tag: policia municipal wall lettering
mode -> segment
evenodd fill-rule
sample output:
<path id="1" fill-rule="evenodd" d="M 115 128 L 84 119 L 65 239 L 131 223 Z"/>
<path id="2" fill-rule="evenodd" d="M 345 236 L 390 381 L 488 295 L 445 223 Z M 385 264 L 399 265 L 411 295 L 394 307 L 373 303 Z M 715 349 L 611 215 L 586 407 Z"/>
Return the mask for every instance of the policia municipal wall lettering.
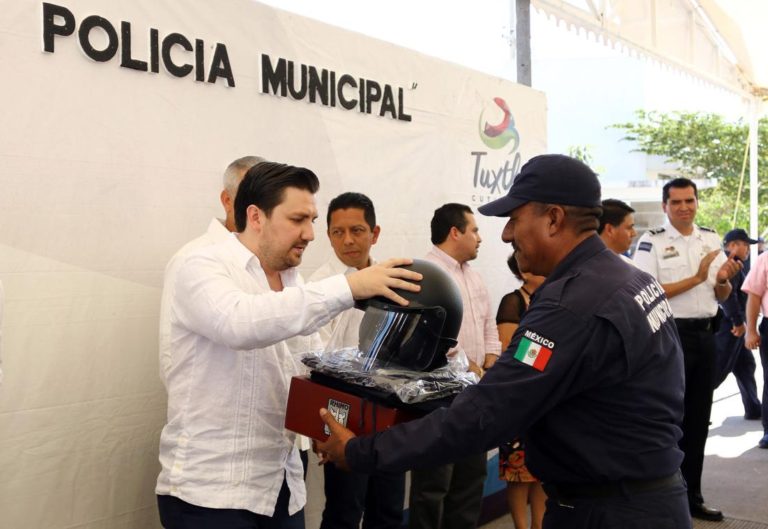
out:
<path id="1" fill-rule="evenodd" d="M 160 41 L 158 29 L 151 28 L 149 32 L 150 53 L 148 62 L 132 57 L 132 42 L 131 23 L 121 20 L 119 36 L 114 25 L 105 18 L 92 14 L 81 21 L 77 32 L 80 46 L 87 57 L 98 62 L 107 62 L 116 56 L 119 47 L 121 59 L 120 66 L 145 72 L 158 73 L 161 59 L 163 66 L 167 72 L 176 77 L 187 77 L 194 69 L 196 81 L 214 83 L 222 76 L 230 87 L 234 87 L 235 83 L 226 47 L 223 43 L 217 43 L 209 66 L 207 80 L 205 74 L 204 40 L 195 39 L 194 47 L 188 38 L 179 33 L 170 33 Z M 43 3 L 43 40 L 44 52 L 55 52 L 54 40 L 55 36 L 70 37 L 77 27 L 73 13 L 68 8 L 48 3 Z M 172 57 L 172 48 L 179 46 L 188 52 L 194 52 L 194 64 L 176 64 Z M 96 49 L 91 40 L 91 34 L 98 29 L 107 35 L 107 46 L 103 49 Z"/>
<path id="2" fill-rule="evenodd" d="M 411 121 L 412 117 L 404 112 L 404 88 L 398 88 L 397 105 L 395 105 L 393 88 L 387 84 L 382 87 L 378 82 L 362 78 L 357 79 L 347 74 L 338 75 L 336 72 L 323 69 L 319 71 L 315 66 L 301 64 L 297 65 L 280 57 L 274 66 L 269 56 L 262 54 L 262 93 L 270 93 L 299 100 L 308 99 L 310 103 L 318 102 L 325 106 L 335 107 L 337 103 L 346 110 L 358 108 L 360 112 L 371 114 L 374 103 L 380 103 L 377 112 L 379 116 L 386 116 L 403 121 Z"/>
<path id="3" fill-rule="evenodd" d="M 161 67 L 174 77 L 184 78 L 193 73 L 195 81 L 215 84 L 220 78 L 230 87 L 235 87 L 235 79 L 226 44 L 215 42 L 212 55 L 206 60 L 206 43 L 201 39 L 190 39 L 180 33 L 170 33 L 161 37 L 159 29 L 149 28 L 149 57 L 134 56 L 131 22 L 122 21 L 117 25 L 98 15 L 87 16 L 78 23 L 72 10 L 59 5 L 43 2 L 43 51 L 54 54 L 56 39 L 70 37 L 76 33 L 80 48 L 87 57 L 97 62 L 109 62 L 119 54 L 121 67 L 151 73 L 159 73 Z M 290 98 L 348 110 L 356 109 L 361 113 L 372 114 L 410 123 L 412 117 L 404 112 L 404 89 L 375 81 L 303 64 L 280 58 L 275 63 L 267 54 L 261 54 L 261 93 Z M 95 32 L 106 36 L 106 45 L 95 45 L 94 41 L 101 43 L 102 39 L 93 36 Z M 182 50 L 190 55 L 185 63 L 178 57 Z"/>

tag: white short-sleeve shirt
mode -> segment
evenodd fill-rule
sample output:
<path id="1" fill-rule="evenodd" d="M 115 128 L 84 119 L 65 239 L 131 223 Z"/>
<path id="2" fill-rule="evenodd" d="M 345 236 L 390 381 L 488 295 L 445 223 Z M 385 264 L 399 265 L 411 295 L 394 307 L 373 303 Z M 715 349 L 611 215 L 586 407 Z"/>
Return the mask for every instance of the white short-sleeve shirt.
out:
<path id="1" fill-rule="evenodd" d="M 692 235 L 684 236 L 670 224 L 666 223 L 663 227 L 648 231 L 640 237 L 634 256 L 634 262 L 639 268 L 655 277 L 662 284 L 673 283 L 694 275 L 697 271 L 702 258 L 712 250 L 721 249 L 720 237 L 712 230 L 694 225 Z M 708 318 L 716 315 L 718 304 L 714 291 L 717 271 L 727 259 L 722 251 L 710 265 L 708 279 L 690 290 L 668 299 L 675 318 Z"/>

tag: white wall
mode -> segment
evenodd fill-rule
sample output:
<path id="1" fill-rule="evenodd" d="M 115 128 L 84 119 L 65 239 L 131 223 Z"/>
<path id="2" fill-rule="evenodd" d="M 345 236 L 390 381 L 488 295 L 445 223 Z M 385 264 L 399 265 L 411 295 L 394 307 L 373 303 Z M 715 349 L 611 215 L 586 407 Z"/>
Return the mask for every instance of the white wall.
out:
<path id="1" fill-rule="evenodd" d="M 163 69 L 152 74 L 119 66 L 119 55 L 106 63 L 85 56 L 75 35 L 54 38 L 55 52 L 42 52 L 42 1 L 0 0 L 0 74 L 4 81 L 0 109 L 0 276 L 7 300 L 2 330 L 4 383 L 0 395 L 0 528 L 145 528 L 157 526 L 153 488 L 158 470 L 157 439 L 164 420 L 165 396 L 157 375 L 157 317 L 163 266 L 177 248 L 201 232 L 219 209 L 220 173 L 232 159 L 249 153 L 314 169 L 321 179 L 320 208 L 341 191 L 359 190 L 375 200 L 383 230 L 376 256 L 402 255 L 421 256 L 428 248 L 428 222 L 434 207 L 453 200 L 474 205 L 503 194 L 473 187 L 474 151 L 488 150 L 477 136 L 481 111 L 493 124 L 502 118 L 491 99 L 502 96 L 510 105 L 521 139 L 518 151 L 524 160 L 545 150 L 545 102 L 541 93 L 380 42 L 243 0 L 173 2 L 64 0 L 53 2 L 70 10 L 79 25 L 89 15 L 100 15 L 119 29 L 121 20 L 131 23 L 134 58 L 149 59 L 149 28 L 157 28 L 161 40 L 173 31 L 204 42 L 206 71 L 215 43 L 226 45 L 236 86 L 174 77 Z M 261 93 L 259 66 L 262 53 L 403 87 L 410 123 Z M 477 265 L 492 287 L 496 301 L 507 291 L 506 248 L 498 239 L 502 220 L 478 219 L 485 239 Z M 309 273 L 331 253 L 318 222 L 318 240 L 309 247 L 303 269 Z M 488 153 L 488 166 L 496 168 L 517 152 Z M 172 55 L 179 64 L 195 58 L 176 47 Z M 107 40 L 95 29 L 92 45 L 104 48 Z"/>

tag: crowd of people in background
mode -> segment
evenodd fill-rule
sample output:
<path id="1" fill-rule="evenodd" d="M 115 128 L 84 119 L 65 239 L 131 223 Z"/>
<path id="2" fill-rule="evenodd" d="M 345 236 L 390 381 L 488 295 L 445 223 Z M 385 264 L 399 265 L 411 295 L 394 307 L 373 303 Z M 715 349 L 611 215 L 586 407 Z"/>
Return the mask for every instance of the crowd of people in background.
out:
<path id="1" fill-rule="evenodd" d="M 325 215 L 332 257 L 305 282 L 296 269 L 308 244 L 314 239 L 318 178 L 309 170 L 247 156 L 234 161 L 225 171 L 221 201 L 226 218 L 212 219 L 206 233 L 177 252 L 166 267 L 160 317 L 160 375 L 168 391 L 168 421 L 161 435 L 160 458 L 162 468 L 156 490 L 161 520 L 165 528 L 303 528 L 309 441 L 282 428 L 290 378 L 305 371 L 298 358 L 309 351 L 357 346 L 362 312 L 353 308 L 354 301 L 381 295 L 404 305 L 396 289 L 417 291 L 419 276 L 400 267 L 409 259 L 376 260 L 370 253 L 382 233 L 372 200 L 360 192 L 345 192 L 331 200 Z M 424 257 L 444 269 L 458 284 L 465 309 L 457 345 L 449 354 L 465 356 L 465 364 L 484 384 L 500 357 L 521 353 L 519 330 L 531 306 L 552 304 L 554 278 L 570 273 L 562 266 L 589 267 L 591 259 L 574 249 L 583 263 L 564 253 L 543 274 L 536 262 L 543 247 L 531 248 L 525 237 L 554 237 L 563 226 L 579 235 L 572 248 L 589 247 L 588 255 L 610 250 L 594 262 L 620 258 L 632 271 L 620 271 L 613 262 L 606 268 L 626 275 L 626 281 L 648 284 L 641 293 L 662 300 L 675 327 L 664 327 L 660 350 L 674 351 L 678 344 L 663 341 L 679 336 L 682 354 L 680 395 L 653 397 L 680 402 L 678 443 L 683 463 L 664 458 L 665 467 L 680 465 L 687 489 L 687 508 L 691 516 L 715 521 L 724 519 L 721 511 L 703 502 L 701 479 L 713 392 L 729 373 L 734 373 L 743 399 L 746 420 L 761 420 L 766 433 L 758 446 L 768 449 L 768 380 L 764 380 L 762 399 L 757 395 L 753 349 L 759 347 L 764 375 L 768 370 L 768 322 L 758 324 L 759 314 L 768 311 L 768 253 L 750 267 L 749 246 L 759 243 L 740 228 L 728 232 L 722 241 L 714 231 L 695 224 L 699 193 L 694 182 L 680 177 L 663 186 L 664 225 L 643 233 L 629 258 L 636 234 L 634 211 L 628 204 L 580 189 L 571 192 L 584 200 L 574 205 L 563 197 L 558 215 L 536 205 L 549 202 L 531 199 L 559 171 L 577 171 L 590 186 L 594 175 L 570 159 L 549 158 L 528 169 L 533 185 L 516 179 L 514 187 L 537 186 L 524 201 L 511 192 L 505 209 L 489 209 L 487 214 L 510 217 L 520 231 L 523 210 L 534 231 L 509 237 L 515 250 L 506 263 L 521 287 L 505 295 L 494 311 L 487 286 L 470 264 L 479 255 L 482 239 L 471 207 L 451 202 L 436 208 L 431 221 L 431 248 Z M 414 529 L 471 529 L 479 522 L 488 455 L 479 443 L 477 451 L 451 453 L 450 463 L 415 468 L 411 473 L 408 526 Z M 348 472 L 341 463 L 324 463 L 325 502 L 320 529 L 393 529 L 402 527 L 406 477 L 402 470 L 365 473 Z M 548 487 L 527 466 L 526 455 L 530 450 L 553 457 L 552 448 L 529 443 L 526 430 L 499 443 L 499 478 L 505 482 L 510 513 L 516 529 L 541 529 L 547 508 L 583 499 L 575 487 L 579 476 L 564 476 Z M 680 489 L 678 476 L 660 468 L 659 473 L 620 482 L 630 493 Z M 612 486 L 591 483 L 582 488 L 587 499 L 613 497 L 612 467 L 601 477 Z M 677 404 L 665 403 L 670 417 L 677 417 Z M 550 284 L 540 301 L 539 288 Z"/>

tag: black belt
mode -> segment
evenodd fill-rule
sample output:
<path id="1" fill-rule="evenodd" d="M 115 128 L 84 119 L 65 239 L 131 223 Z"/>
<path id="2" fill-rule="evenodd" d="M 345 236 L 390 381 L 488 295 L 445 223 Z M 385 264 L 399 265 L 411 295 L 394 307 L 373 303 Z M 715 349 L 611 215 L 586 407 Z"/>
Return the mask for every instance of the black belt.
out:
<path id="1" fill-rule="evenodd" d="M 550 499 L 557 501 L 564 499 L 595 498 L 602 498 L 638 494 L 662 489 L 683 483 L 682 474 L 678 471 L 673 474 L 665 477 L 645 480 L 627 480 L 599 483 L 573 484 L 562 484 L 546 482 L 541 484 Z"/>
<path id="2" fill-rule="evenodd" d="M 707 331 L 712 329 L 712 318 L 675 318 L 674 321 L 679 330 L 696 330 Z"/>

